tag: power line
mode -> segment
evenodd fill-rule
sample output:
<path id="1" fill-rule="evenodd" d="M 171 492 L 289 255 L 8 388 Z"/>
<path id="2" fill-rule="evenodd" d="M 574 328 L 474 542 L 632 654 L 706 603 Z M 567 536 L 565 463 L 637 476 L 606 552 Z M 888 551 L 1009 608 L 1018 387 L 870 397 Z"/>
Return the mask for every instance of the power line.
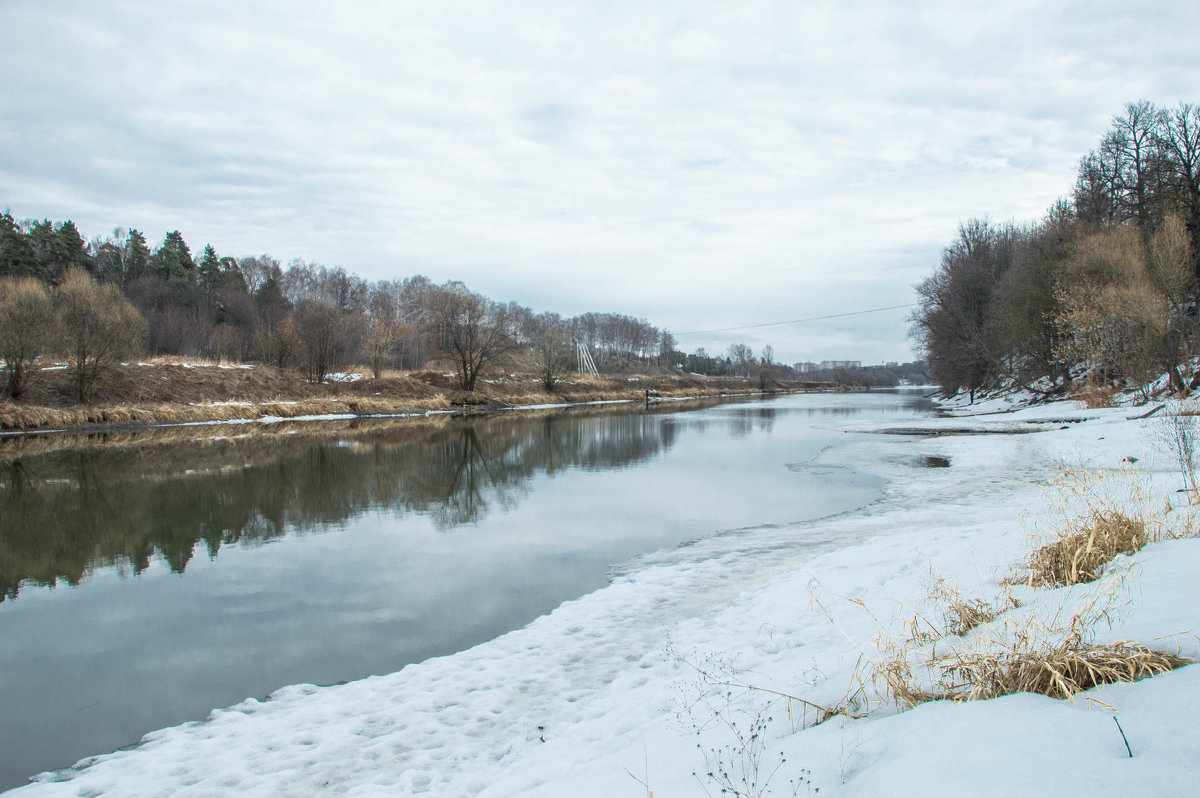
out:
<path id="1" fill-rule="evenodd" d="M 727 332 L 766 327 L 778 326 L 867 314 L 916 306 L 917 302 L 899 305 L 814 317 L 785 321 L 755 324 L 725 328 L 673 333 L 676 337 L 687 335 Z"/>

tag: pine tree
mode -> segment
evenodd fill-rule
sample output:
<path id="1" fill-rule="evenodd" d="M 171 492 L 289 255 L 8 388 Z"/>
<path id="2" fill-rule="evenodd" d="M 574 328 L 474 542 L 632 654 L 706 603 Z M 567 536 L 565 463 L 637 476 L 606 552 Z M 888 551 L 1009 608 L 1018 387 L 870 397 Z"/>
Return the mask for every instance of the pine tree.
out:
<path id="1" fill-rule="evenodd" d="M 212 245 L 208 243 L 204 249 L 197 270 L 197 279 L 201 289 L 208 293 L 213 293 L 220 287 L 221 273 L 220 261 Z"/>
<path id="2" fill-rule="evenodd" d="M 152 260 L 153 269 L 161 279 L 179 281 L 194 284 L 196 268 L 189 249 L 180 232 L 176 230 L 168 233 L 159 249 L 154 254 Z"/>
<path id="3" fill-rule="evenodd" d="M 6 212 L 0 215 L 0 277 L 9 276 L 39 276 L 35 257 L 29 242 L 11 213 Z"/>
<path id="4" fill-rule="evenodd" d="M 144 235 L 140 231 L 130 228 L 128 235 L 128 239 L 125 245 L 124 263 L 122 279 L 125 284 L 146 275 L 149 271 L 152 257 Z"/>

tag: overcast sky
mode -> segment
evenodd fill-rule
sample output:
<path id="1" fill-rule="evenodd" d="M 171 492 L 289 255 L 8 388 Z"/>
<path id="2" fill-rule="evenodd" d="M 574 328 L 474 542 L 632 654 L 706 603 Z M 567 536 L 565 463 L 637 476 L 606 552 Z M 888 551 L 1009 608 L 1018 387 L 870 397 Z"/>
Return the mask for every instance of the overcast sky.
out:
<path id="1" fill-rule="evenodd" d="M 196 254 L 209 242 L 223 255 L 268 254 L 343 267 L 373 281 L 423 274 L 438 282 L 456 278 L 492 297 L 569 315 L 591 310 L 628 313 L 679 333 L 812 317 L 911 303 L 913 285 L 930 274 L 961 220 L 974 216 L 1031 221 L 1072 188 L 1075 166 L 1129 100 L 1200 101 L 1200 3 L 1062 2 L 653 2 L 169 2 L 0 0 L 0 205 L 19 218 L 73 219 L 88 238 L 135 226 L 155 245 L 178 228 Z M 729 343 L 773 344 L 780 360 L 856 359 L 871 362 L 911 359 L 906 308 L 836 320 L 680 337 L 681 349 L 723 351 Z"/>

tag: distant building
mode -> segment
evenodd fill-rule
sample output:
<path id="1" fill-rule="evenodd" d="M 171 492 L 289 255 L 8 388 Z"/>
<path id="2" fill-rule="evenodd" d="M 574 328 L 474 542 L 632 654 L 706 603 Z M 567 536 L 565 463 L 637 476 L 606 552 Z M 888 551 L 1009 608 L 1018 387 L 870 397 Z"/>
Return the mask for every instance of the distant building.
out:
<path id="1" fill-rule="evenodd" d="M 794 370 L 799 374 L 804 374 L 825 371 L 831 371 L 840 369 L 855 370 L 861 368 L 861 361 L 837 360 L 824 360 L 819 363 L 811 362 L 798 362 L 793 364 Z"/>

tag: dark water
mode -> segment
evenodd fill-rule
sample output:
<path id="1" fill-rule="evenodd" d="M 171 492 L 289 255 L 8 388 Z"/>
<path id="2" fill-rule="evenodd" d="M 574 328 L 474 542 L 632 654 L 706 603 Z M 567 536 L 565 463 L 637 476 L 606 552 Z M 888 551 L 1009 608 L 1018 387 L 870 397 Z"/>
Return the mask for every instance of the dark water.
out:
<path id="1" fill-rule="evenodd" d="M 608 565 L 724 529 L 811 519 L 869 503 L 881 487 L 877 479 L 850 471 L 797 468 L 845 437 L 825 426 L 851 414 L 909 418 L 929 411 L 921 400 L 897 395 L 795 396 L 772 401 L 713 404 L 686 410 L 577 409 L 423 421 L 370 421 L 187 428 L 85 437 L 42 437 L 0 442 L 0 789 L 17 786 L 35 773 L 134 743 L 147 731 L 206 716 L 208 711 L 297 682 L 325 684 L 382 673 L 491 639 L 605 584 Z"/>

